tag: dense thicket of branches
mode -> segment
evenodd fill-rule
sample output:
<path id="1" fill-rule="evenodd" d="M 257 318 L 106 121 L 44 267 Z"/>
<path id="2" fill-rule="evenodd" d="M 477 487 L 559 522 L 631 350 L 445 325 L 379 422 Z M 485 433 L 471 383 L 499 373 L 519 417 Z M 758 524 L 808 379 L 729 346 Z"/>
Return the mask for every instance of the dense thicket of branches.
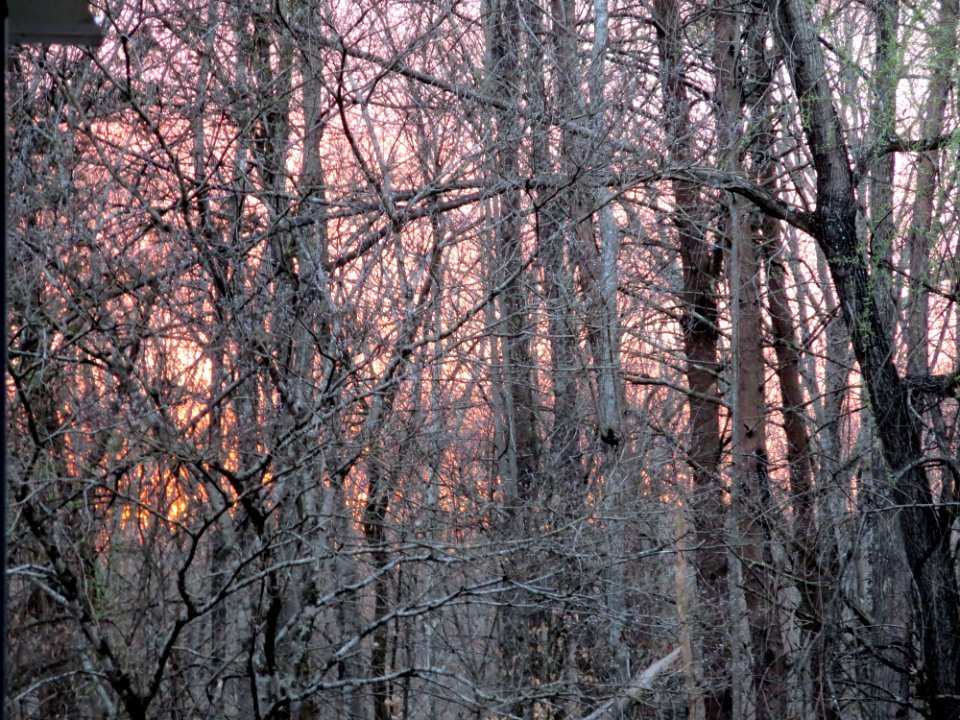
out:
<path id="1" fill-rule="evenodd" d="M 960 616 L 956 513 L 960 483 L 960 230 L 958 224 L 957 0 L 917 4 L 610 0 L 221 0 L 100 0 L 106 40 L 99 50 L 13 48 L 8 64 L 9 216 L 9 716 L 13 718 L 340 718 L 737 718 L 960 718 Z"/>

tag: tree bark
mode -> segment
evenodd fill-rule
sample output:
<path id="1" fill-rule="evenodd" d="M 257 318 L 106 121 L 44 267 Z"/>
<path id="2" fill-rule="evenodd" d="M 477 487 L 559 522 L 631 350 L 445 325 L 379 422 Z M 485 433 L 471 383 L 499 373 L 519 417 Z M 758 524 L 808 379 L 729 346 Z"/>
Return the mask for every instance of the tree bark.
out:
<path id="1" fill-rule="evenodd" d="M 889 331 L 872 295 L 869 268 L 857 238 L 853 177 L 843 129 L 833 103 L 821 48 L 809 13 L 799 0 L 772 0 L 771 9 L 778 21 L 780 37 L 795 91 L 801 106 L 801 118 L 817 176 L 816 207 L 809 226 L 827 259 L 852 344 L 870 398 L 885 459 L 891 469 L 895 500 L 900 507 L 900 533 L 917 591 L 914 611 L 921 639 L 923 667 L 918 679 L 918 697 L 928 705 L 931 717 L 941 720 L 960 718 L 960 605 L 950 546 L 949 515 L 936 505 L 925 468 L 918 424 L 910 410 L 907 390 L 894 365 Z"/>
<path id="2" fill-rule="evenodd" d="M 736 557 L 741 566 L 742 586 L 735 590 L 743 592 L 750 638 L 735 639 L 733 667 L 749 667 L 752 682 L 739 689 L 740 701 L 734 703 L 734 715 L 759 719 L 784 717 L 786 688 L 782 634 L 776 612 L 777 594 L 773 573 L 771 528 L 776 525 L 771 499 L 766 434 L 765 362 L 763 355 L 763 332 L 757 223 L 751 222 L 749 206 L 737 194 L 725 193 L 720 229 L 729 243 L 732 343 L 731 373 L 733 390 L 731 447 L 732 459 L 732 508 L 736 521 Z M 730 7 L 720 6 L 714 12 L 714 64 L 717 104 L 716 135 L 720 169 L 730 172 L 741 170 L 740 151 L 745 142 L 741 128 L 743 89 L 738 66 L 742 55 L 749 57 L 749 49 L 741 50 L 741 16 Z M 748 658 L 737 657 L 747 652 Z"/>
<path id="3" fill-rule="evenodd" d="M 509 541 L 535 534 L 535 499 L 540 491 L 541 448 L 534 402 L 534 363 L 530 345 L 527 293 L 523 268 L 521 199 L 518 189 L 510 188 L 492 203 L 497 267 L 494 273 L 495 283 L 507 282 L 499 298 L 501 336 L 499 360 L 502 368 L 505 444 L 501 472 L 507 521 L 504 530 Z M 538 630 L 529 599 L 520 588 L 526 581 L 528 558 L 519 556 L 505 559 L 505 576 L 518 588 L 505 594 L 500 611 L 500 646 L 505 700 L 513 716 L 529 718 L 534 709 L 528 693 L 538 682 Z M 487 80 L 490 94 L 502 98 L 512 98 L 521 89 L 521 20 L 518 3 L 508 0 L 487 0 L 484 8 Z M 491 171 L 494 176 L 513 183 L 519 175 L 518 144 L 522 135 L 521 119 L 507 109 L 495 112 Z"/>
<path id="4" fill-rule="evenodd" d="M 729 718 L 731 710 L 729 655 L 721 618 L 727 601 L 727 554 L 724 529 L 725 511 L 724 491 L 720 477 L 721 448 L 718 379 L 720 368 L 717 347 L 719 337 L 717 291 L 723 257 L 723 248 L 710 242 L 705 231 L 706 209 L 696 184 L 675 179 L 671 184 L 675 208 L 672 220 L 676 229 L 683 284 L 680 296 L 682 307 L 681 325 L 688 387 L 689 435 L 686 453 L 693 481 L 690 504 L 697 547 L 695 562 L 700 601 L 697 615 L 703 622 L 701 629 L 704 676 L 701 680 L 706 717 L 710 720 Z M 669 157 L 681 167 L 694 162 L 693 137 L 690 133 L 690 102 L 687 96 L 682 58 L 679 4 L 673 0 L 658 0 L 655 7 L 660 75 Z"/>
<path id="5" fill-rule="evenodd" d="M 928 348 L 931 342 L 929 335 L 929 292 L 930 250 L 933 243 L 934 221 L 938 190 L 940 150 L 918 153 L 916 186 L 910 224 L 906 241 L 909 281 L 906 308 L 905 334 L 907 339 L 907 372 L 911 375 L 926 375 L 929 371 Z M 926 101 L 924 105 L 920 131 L 920 138 L 938 138 L 943 131 L 946 107 L 954 84 L 953 77 L 956 60 L 957 29 L 960 4 L 955 0 L 943 0 L 931 37 L 934 49 L 931 77 Z"/>

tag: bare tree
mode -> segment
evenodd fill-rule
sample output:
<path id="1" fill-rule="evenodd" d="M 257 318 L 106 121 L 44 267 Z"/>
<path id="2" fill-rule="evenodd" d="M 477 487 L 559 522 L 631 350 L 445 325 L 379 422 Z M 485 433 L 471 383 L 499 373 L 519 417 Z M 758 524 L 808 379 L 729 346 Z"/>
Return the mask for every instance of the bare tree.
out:
<path id="1" fill-rule="evenodd" d="M 792 0 L 757 4 L 549 0 L 167 3 L 107 0 L 98 6 L 108 38 L 98 51 L 14 48 L 10 61 L 10 484 L 11 717 L 22 718 L 558 718 L 956 717 L 960 652 L 955 530 L 959 352 L 954 75 L 957 13 L 953 0 L 916 6 L 821 4 L 815 12 Z"/>

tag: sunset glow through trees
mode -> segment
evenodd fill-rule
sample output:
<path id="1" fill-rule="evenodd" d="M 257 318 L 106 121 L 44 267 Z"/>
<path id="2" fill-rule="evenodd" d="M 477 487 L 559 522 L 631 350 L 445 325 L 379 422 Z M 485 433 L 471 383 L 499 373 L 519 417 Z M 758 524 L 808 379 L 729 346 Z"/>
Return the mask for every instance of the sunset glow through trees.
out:
<path id="1" fill-rule="evenodd" d="M 957 199 L 956 0 L 927 4 L 594 0 L 185 0 L 103 0 L 92 5 L 107 36 L 99 49 L 13 47 L 8 63 L 9 225 L 9 714 L 11 718 L 452 720 L 456 718 L 770 720 L 960 718 L 960 601 L 956 513 L 960 483 L 960 236 Z"/>

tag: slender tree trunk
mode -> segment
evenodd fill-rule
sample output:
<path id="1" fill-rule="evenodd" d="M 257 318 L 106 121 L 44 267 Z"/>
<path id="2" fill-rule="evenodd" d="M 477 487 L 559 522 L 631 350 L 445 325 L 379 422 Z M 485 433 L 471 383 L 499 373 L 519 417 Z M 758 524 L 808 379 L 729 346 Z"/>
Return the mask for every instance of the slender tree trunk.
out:
<path id="1" fill-rule="evenodd" d="M 909 279 L 905 328 L 908 355 L 907 372 L 912 375 L 927 375 L 929 371 L 928 362 L 928 347 L 931 341 L 929 316 L 930 252 L 933 241 L 935 207 L 939 190 L 939 151 L 930 151 L 917 154 L 917 174 L 911 220 L 906 243 Z M 943 0 L 932 33 L 931 39 L 934 49 L 932 73 L 920 128 L 920 138 L 937 138 L 943 132 L 947 103 L 954 85 L 953 79 L 956 58 L 958 14 L 960 5 L 956 0 Z"/>
<path id="2" fill-rule="evenodd" d="M 540 449 L 533 395 L 534 365 L 530 343 L 527 295 L 523 267 L 521 200 L 518 190 L 509 189 L 490 203 L 495 236 L 496 258 L 495 283 L 506 285 L 499 297 L 501 374 L 504 386 L 505 434 L 503 493 L 508 519 L 506 530 L 508 540 L 531 536 L 536 529 L 530 518 L 535 512 L 535 501 L 540 491 Z M 528 599 L 520 589 L 505 595 L 501 609 L 500 648 L 503 666 L 503 690 L 512 715 L 523 718 L 531 717 L 533 703 L 528 696 L 540 672 L 537 666 L 537 627 L 531 628 Z M 510 0 L 487 0 L 484 7 L 486 47 L 486 70 L 489 93 L 498 98 L 513 98 L 518 94 L 522 84 L 520 17 L 517 3 Z M 504 109 L 495 114 L 491 170 L 495 177 L 511 180 L 519 175 L 517 146 L 522 132 L 519 118 Z M 506 560 L 505 573 L 512 584 L 526 581 L 525 558 L 517 557 Z"/>
<path id="3" fill-rule="evenodd" d="M 693 512 L 693 528 L 698 548 L 694 561 L 700 600 L 696 615 L 703 622 L 699 632 L 705 677 L 695 679 L 702 684 L 703 702 L 708 720 L 720 720 L 731 716 L 731 685 L 727 639 L 720 619 L 726 614 L 728 569 L 724 530 L 725 504 L 719 471 L 721 453 L 718 378 L 719 374 L 717 285 L 722 267 L 722 248 L 711 243 L 705 232 L 705 202 L 694 184 L 676 179 L 671 185 L 676 209 L 672 220 L 676 228 L 683 278 L 681 323 L 688 385 L 689 437 L 686 453 L 693 480 L 690 506 Z M 658 0 L 655 6 L 660 73 L 669 157 L 680 166 L 694 162 L 693 137 L 690 132 L 690 116 L 682 60 L 679 4 L 671 0 Z"/>
<path id="4" fill-rule="evenodd" d="M 862 704 L 868 717 L 878 720 L 896 717 L 902 712 L 897 700 L 909 695 L 910 678 L 901 670 L 909 665 L 905 651 L 911 643 L 909 623 L 894 621 L 909 598 L 909 578 L 902 548 L 884 540 L 897 532 L 892 489 L 885 477 L 889 471 L 881 453 L 876 452 L 874 423 L 866 421 L 860 431 L 867 465 L 861 479 L 866 490 L 863 501 L 867 512 L 863 559 L 864 602 L 874 620 L 872 626 L 863 628 L 860 640 L 873 649 L 873 654 L 863 665 L 865 685 Z M 868 222 L 872 293 L 884 326 L 892 343 L 897 321 L 895 286 L 890 272 L 897 232 L 894 200 L 895 154 L 880 154 L 870 165 L 866 186 L 869 202 Z M 868 145 L 880 146 L 896 133 L 897 90 L 902 72 L 902 54 L 898 37 L 900 0 L 882 0 L 875 5 L 876 31 L 872 97 Z"/>
<path id="5" fill-rule="evenodd" d="M 736 557 L 741 566 L 742 588 L 748 616 L 749 639 L 735 640 L 734 667 L 749 666 L 752 686 L 746 684 L 739 694 L 752 696 L 734 704 L 734 713 L 743 718 L 778 718 L 783 716 L 785 687 L 781 633 L 773 605 L 776 601 L 770 546 L 773 521 L 766 442 L 765 366 L 763 352 L 758 244 L 745 202 L 734 194 L 727 194 L 721 227 L 730 245 L 731 314 L 733 354 L 731 369 L 733 391 L 732 428 L 732 506 L 736 521 Z M 744 139 L 740 130 L 742 90 L 737 71 L 741 34 L 739 15 L 731 8 L 722 6 L 715 11 L 714 57 L 718 103 L 717 140 L 721 169 L 739 170 L 739 152 Z M 749 652 L 749 659 L 737 655 Z"/>
<path id="6" fill-rule="evenodd" d="M 774 367 L 780 391 L 793 528 L 777 582 L 783 593 L 797 598 L 798 607 L 780 606 L 779 615 L 789 618 L 783 629 L 784 664 L 789 664 L 787 695 L 791 713 L 799 709 L 813 710 L 817 717 L 832 717 L 833 711 L 826 697 L 828 684 L 823 672 L 832 649 L 824 629 L 824 605 L 821 584 L 836 576 L 835 552 L 828 550 L 821 555 L 821 544 L 830 547 L 830 533 L 823 538 L 817 521 L 812 452 L 801 379 L 801 348 L 798 340 L 796 322 L 787 289 L 788 277 L 780 226 L 774 218 L 757 213 L 750 213 L 751 231 L 760 235 L 759 251 L 766 277 L 766 293 L 773 347 L 776 359 Z M 767 41 L 770 26 L 768 13 L 762 12 L 747 18 L 740 60 L 746 117 L 751 139 L 749 149 L 752 174 L 759 186 L 776 191 L 777 168 L 774 161 L 775 109 L 771 100 L 771 79 L 775 73 L 768 56 Z M 796 622 L 796 613 L 804 616 L 801 622 Z"/>
<path id="7" fill-rule="evenodd" d="M 882 316 L 882 324 L 892 333 L 888 339 L 892 343 L 897 320 L 895 290 L 890 271 L 897 232 L 893 198 L 894 190 L 895 158 L 894 154 L 882 154 L 872 162 L 868 172 L 869 220 L 868 224 L 871 272 L 874 300 Z M 881 145 L 896 131 L 896 98 L 901 72 L 901 55 L 897 35 L 899 24 L 899 0 L 878 0 L 875 5 L 876 33 L 874 52 L 874 70 L 872 79 L 869 135 L 868 144 Z"/>

